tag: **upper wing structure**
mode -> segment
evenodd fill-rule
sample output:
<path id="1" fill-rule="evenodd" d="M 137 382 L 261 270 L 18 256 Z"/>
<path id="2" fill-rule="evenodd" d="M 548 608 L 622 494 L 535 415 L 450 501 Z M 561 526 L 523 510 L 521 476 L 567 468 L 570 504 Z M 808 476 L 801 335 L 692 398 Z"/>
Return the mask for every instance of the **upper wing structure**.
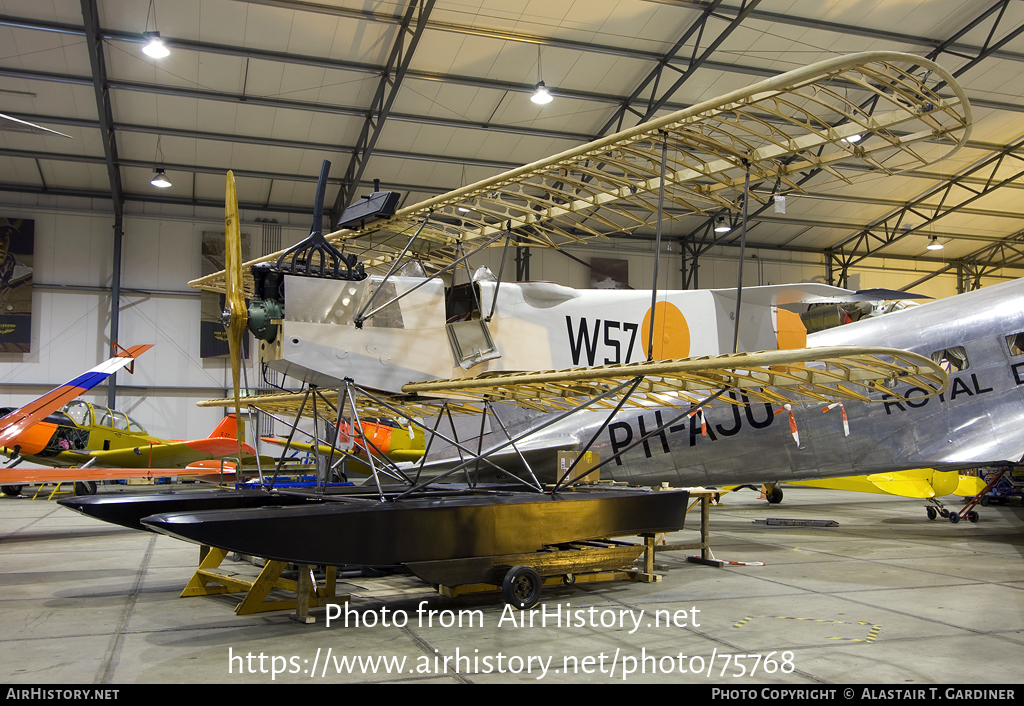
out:
<path id="1" fill-rule="evenodd" d="M 837 58 L 798 69 L 476 183 L 399 210 L 391 218 L 328 234 L 325 239 L 340 249 L 358 256 L 368 272 L 386 272 L 413 239 L 406 256 L 418 260 L 428 274 L 435 273 L 472 248 L 500 244 L 504 237 L 524 246 L 557 248 L 612 234 L 653 232 L 657 219 L 659 190 L 664 180 L 665 220 L 726 210 L 739 211 L 747 175 L 752 182 L 775 184 L 771 192 L 752 190 L 751 199 L 766 200 L 773 193 L 800 193 L 800 180 L 812 172 L 834 180 L 850 181 L 866 173 L 895 173 L 937 162 L 961 147 L 970 134 L 971 108 L 957 81 L 939 65 L 917 56 L 893 52 L 867 52 Z M 224 292 L 224 272 L 193 281 L 191 286 Z M 276 260 L 277 252 L 252 262 Z"/>

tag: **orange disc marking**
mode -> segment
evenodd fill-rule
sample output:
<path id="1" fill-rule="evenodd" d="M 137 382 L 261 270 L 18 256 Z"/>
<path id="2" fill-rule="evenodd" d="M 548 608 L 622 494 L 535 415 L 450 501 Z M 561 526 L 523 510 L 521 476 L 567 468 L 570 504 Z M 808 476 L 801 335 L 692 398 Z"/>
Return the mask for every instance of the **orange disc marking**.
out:
<path id="1" fill-rule="evenodd" d="M 653 358 L 657 360 L 684 358 L 688 357 L 690 353 L 690 332 L 685 318 L 681 311 L 673 304 L 662 301 L 655 304 L 655 334 L 653 342 L 654 353 Z M 641 328 L 642 336 L 640 340 L 641 348 L 645 358 L 650 332 L 651 309 L 643 317 Z"/>

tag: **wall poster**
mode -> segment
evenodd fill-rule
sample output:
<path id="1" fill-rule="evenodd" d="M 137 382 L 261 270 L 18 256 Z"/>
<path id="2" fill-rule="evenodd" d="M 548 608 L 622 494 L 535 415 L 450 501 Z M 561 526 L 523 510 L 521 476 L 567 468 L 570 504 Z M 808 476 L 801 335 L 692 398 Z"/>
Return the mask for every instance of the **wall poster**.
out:
<path id="1" fill-rule="evenodd" d="M 630 289 L 628 281 L 628 261 L 618 259 L 598 258 L 591 258 L 591 288 L 598 289 Z"/>
<path id="2" fill-rule="evenodd" d="M 0 352 L 31 352 L 33 255 L 34 249 L 34 219 L 0 218 Z"/>

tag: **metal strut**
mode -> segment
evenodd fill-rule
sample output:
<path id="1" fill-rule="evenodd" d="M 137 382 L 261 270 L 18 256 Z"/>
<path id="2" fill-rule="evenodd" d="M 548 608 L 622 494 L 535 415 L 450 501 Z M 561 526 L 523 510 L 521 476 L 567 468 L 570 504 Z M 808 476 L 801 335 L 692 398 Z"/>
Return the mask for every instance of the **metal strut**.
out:
<path id="1" fill-rule="evenodd" d="M 537 427 L 517 436 L 517 437 L 489 449 L 485 454 L 489 455 L 495 453 L 547 427 L 557 423 L 600 400 L 616 394 L 632 382 L 631 380 L 622 383 L 586 401 L 574 408 L 566 411 L 545 422 Z M 475 459 L 470 459 L 445 472 L 433 479 L 417 485 L 402 493 L 397 499 L 402 499 L 410 494 L 459 471 L 473 463 Z"/>
<path id="2" fill-rule="evenodd" d="M 426 225 L 432 212 L 432 211 L 426 215 L 414 234 L 410 238 L 399 255 L 392 263 L 391 267 L 378 286 L 372 291 L 370 296 L 353 319 L 353 322 L 357 328 L 361 328 L 364 321 L 364 314 L 373 302 L 377 295 L 384 287 L 384 285 L 397 269 L 401 261 L 404 257 L 415 240 Z"/>
<path id="3" fill-rule="evenodd" d="M 460 460 L 465 462 L 457 471 L 463 468 L 476 460 L 476 454 L 457 440 L 457 432 L 455 441 L 436 431 L 436 427 L 432 430 L 420 422 L 408 416 L 403 412 L 385 401 L 378 398 L 368 391 L 362 388 L 356 388 L 365 396 L 401 417 L 406 419 L 419 428 L 423 429 L 425 433 L 431 435 L 431 441 L 435 435 L 455 448 L 459 452 Z M 499 472 L 510 475 L 526 485 L 529 484 L 487 458 L 486 455 L 479 459 Z M 446 402 L 439 416 L 438 425 L 442 413 L 446 413 L 451 423 L 451 416 L 447 409 Z M 466 461 L 462 455 L 463 451 L 473 457 Z M 431 479 L 422 485 L 424 487 L 437 480 Z M 421 470 L 426 457 L 425 454 L 420 464 Z M 490 454 L 494 450 L 489 450 L 485 453 Z M 453 432 L 455 432 L 454 424 L 452 424 Z M 467 472 L 467 483 L 469 477 Z"/>
<path id="4" fill-rule="evenodd" d="M 653 360 L 654 350 L 653 344 L 654 338 L 656 311 L 656 303 L 658 279 L 658 270 L 660 258 L 660 248 L 662 231 L 667 153 L 667 133 L 663 133 L 663 141 L 661 153 L 660 178 L 657 219 L 655 239 L 655 252 L 650 315 L 650 326 L 648 340 L 648 361 Z"/>
<path id="5" fill-rule="evenodd" d="M 465 259 L 471 257 L 494 242 L 502 236 L 504 232 L 501 231 L 490 237 L 470 253 L 459 258 L 450 263 L 440 270 L 402 293 L 397 295 L 384 304 L 374 309 L 364 316 L 362 322 L 370 318 L 375 314 L 398 301 L 432 280 L 438 277 L 449 270 L 454 268 Z"/>
<path id="6" fill-rule="evenodd" d="M 551 491 L 552 494 L 556 493 L 562 485 L 566 478 L 569 477 L 580 461 L 606 428 L 611 421 L 643 380 L 643 376 L 638 376 L 631 381 L 632 385 L 623 397 L 616 405 L 597 431 L 593 434 L 591 438 L 570 465 L 564 474 L 560 477 Z M 570 482 L 564 484 L 567 486 L 572 484 L 593 471 L 593 469 L 588 469 L 585 473 L 575 478 Z"/>

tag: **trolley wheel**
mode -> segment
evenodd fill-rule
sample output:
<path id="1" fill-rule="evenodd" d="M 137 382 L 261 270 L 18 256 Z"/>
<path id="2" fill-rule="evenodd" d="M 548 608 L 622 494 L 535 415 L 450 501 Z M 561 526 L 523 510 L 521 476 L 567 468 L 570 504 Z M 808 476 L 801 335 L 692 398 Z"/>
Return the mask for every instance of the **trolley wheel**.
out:
<path id="1" fill-rule="evenodd" d="M 87 495 L 95 495 L 97 491 L 97 484 L 93 481 L 74 482 L 74 491 L 76 496 Z"/>
<path id="2" fill-rule="evenodd" d="M 934 507 L 927 507 L 926 510 L 927 516 L 929 520 L 934 520 L 937 518 L 938 514 Z"/>
<path id="3" fill-rule="evenodd" d="M 5 485 L 0 487 L 0 491 L 4 495 L 12 497 L 16 497 L 20 495 L 23 487 L 22 485 Z"/>
<path id="4" fill-rule="evenodd" d="M 563 583 L 566 585 L 574 585 L 576 581 L 574 574 L 570 573 L 563 576 Z"/>
<path id="5" fill-rule="evenodd" d="M 980 516 L 976 511 L 972 510 L 967 513 L 967 519 L 972 523 L 976 523 L 980 520 Z"/>
<path id="6" fill-rule="evenodd" d="M 783 490 L 775 484 L 770 489 L 766 489 L 766 499 L 769 504 L 778 504 L 782 502 L 783 498 Z"/>
<path id="7" fill-rule="evenodd" d="M 957 524 L 960 520 L 959 514 L 955 512 L 951 512 L 948 516 L 949 521 L 953 524 Z"/>
<path id="8" fill-rule="evenodd" d="M 521 610 L 528 609 L 534 606 L 538 602 L 543 582 L 538 572 L 532 567 L 522 565 L 511 568 L 505 575 L 502 585 L 502 595 L 505 602 Z"/>
<path id="9" fill-rule="evenodd" d="M 944 518 L 944 519 L 950 517 L 950 511 L 944 508 L 939 511 L 940 516 Z"/>

